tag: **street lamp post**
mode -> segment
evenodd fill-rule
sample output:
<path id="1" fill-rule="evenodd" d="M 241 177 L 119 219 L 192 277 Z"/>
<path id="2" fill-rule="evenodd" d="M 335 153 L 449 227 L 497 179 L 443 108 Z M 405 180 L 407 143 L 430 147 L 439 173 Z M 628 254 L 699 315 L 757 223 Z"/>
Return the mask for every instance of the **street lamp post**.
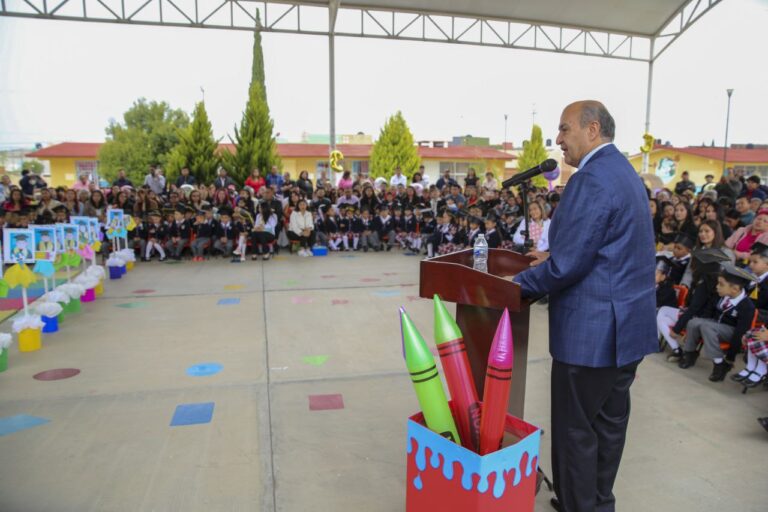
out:
<path id="1" fill-rule="evenodd" d="M 504 114 L 504 120 L 505 124 L 504 129 L 504 138 L 502 146 L 502 150 L 505 150 L 505 145 L 507 141 L 507 126 L 508 114 Z"/>
<path id="2" fill-rule="evenodd" d="M 731 97 L 734 89 L 727 89 L 727 94 L 728 98 L 726 123 L 725 138 L 723 158 L 723 177 L 725 174 L 727 162 L 728 140 L 729 122 L 731 101 Z"/>

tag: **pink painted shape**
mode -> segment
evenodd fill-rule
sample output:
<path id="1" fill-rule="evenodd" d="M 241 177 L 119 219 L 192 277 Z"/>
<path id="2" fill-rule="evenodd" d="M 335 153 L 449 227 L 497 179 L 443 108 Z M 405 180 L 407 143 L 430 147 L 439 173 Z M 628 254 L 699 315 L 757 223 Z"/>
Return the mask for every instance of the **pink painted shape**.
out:
<path id="1" fill-rule="evenodd" d="M 311 411 L 344 409 L 343 398 L 341 394 L 327 394 L 325 395 L 309 395 L 309 408 Z"/>
<path id="2" fill-rule="evenodd" d="M 49 381 L 60 380 L 70 378 L 79 374 L 81 370 L 72 368 L 63 368 L 61 369 L 56 369 L 40 372 L 34 375 L 33 378 L 37 380 L 45 381 Z"/>
<path id="3" fill-rule="evenodd" d="M 407 300 L 410 302 L 416 301 L 421 299 L 421 297 L 417 296 L 409 295 L 408 297 L 407 295 Z"/>
<path id="4" fill-rule="evenodd" d="M 359 280 L 362 282 L 378 282 L 381 280 L 378 278 L 363 278 Z"/>
<path id="5" fill-rule="evenodd" d="M 341 305 L 348 304 L 349 302 L 349 300 L 343 299 L 333 299 L 332 301 L 332 305 Z"/>
<path id="6" fill-rule="evenodd" d="M 294 304 L 310 304 L 314 301 L 311 297 L 299 296 L 294 296 L 296 297 L 292 297 L 291 302 Z"/>
<path id="7" fill-rule="evenodd" d="M 392 276 L 397 275 L 397 272 L 384 272 L 383 275 L 386 276 Z"/>
<path id="8" fill-rule="evenodd" d="M 321 275 L 321 278 L 325 279 L 329 279 L 337 277 L 334 275 Z"/>

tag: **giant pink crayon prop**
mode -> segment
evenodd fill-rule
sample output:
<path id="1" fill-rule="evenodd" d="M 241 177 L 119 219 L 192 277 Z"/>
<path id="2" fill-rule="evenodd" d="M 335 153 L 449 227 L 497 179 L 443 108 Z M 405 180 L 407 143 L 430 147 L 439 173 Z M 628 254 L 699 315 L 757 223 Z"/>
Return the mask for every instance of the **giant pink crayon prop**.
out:
<path id="1" fill-rule="evenodd" d="M 504 432 L 506 413 L 511 386 L 513 363 L 513 339 L 511 325 L 508 310 L 505 309 L 499 322 L 489 353 L 484 390 L 482 414 L 480 428 L 480 455 L 484 455 L 500 449 Z"/>

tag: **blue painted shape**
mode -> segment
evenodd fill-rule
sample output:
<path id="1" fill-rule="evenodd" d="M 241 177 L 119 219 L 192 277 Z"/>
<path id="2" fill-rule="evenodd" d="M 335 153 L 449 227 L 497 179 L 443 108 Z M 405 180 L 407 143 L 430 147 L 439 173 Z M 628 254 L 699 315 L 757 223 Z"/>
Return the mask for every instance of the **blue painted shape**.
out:
<path id="1" fill-rule="evenodd" d="M 214 375 L 222 370 L 223 366 L 222 364 L 213 362 L 203 363 L 191 366 L 185 372 L 190 376 L 197 377 Z"/>
<path id="2" fill-rule="evenodd" d="M 391 290 L 379 290 L 381 291 L 377 291 L 373 292 L 374 295 L 378 297 L 384 298 L 391 297 L 396 297 L 401 295 L 401 291 Z"/>
<path id="3" fill-rule="evenodd" d="M 339 257 L 344 258 L 355 258 L 358 256 L 354 255 L 342 255 Z"/>
<path id="4" fill-rule="evenodd" d="M 223 298 L 225 299 L 220 299 L 217 303 L 217 305 L 236 305 L 240 303 L 240 299 L 238 298 Z"/>
<path id="5" fill-rule="evenodd" d="M 11 434 L 23 430 L 45 424 L 50 422 L 50 420 L 43 418 L 22 414 L 18 415 L 0 418 L 0 436 Z"/>
<path id="6" fill-rule="evenodd" d="M 421 490 L 423 487 L 423 483 L 420 475 L 414 479 L 414 486 L 417 490 Z"/>
<path id="7" fill-rule="evenodd" d="M 179 426 L 209 423 L 212 418 L 214 407 L 214 402 L 209 402 L 205 403 L 183 404 L 178 405 L 171 421 L 170 426 Z"/>

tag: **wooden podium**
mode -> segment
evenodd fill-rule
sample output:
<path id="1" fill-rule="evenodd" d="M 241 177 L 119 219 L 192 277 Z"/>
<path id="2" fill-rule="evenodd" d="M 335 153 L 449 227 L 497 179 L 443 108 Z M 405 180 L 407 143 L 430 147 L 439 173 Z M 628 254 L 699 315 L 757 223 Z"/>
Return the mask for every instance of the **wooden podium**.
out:
<path id="1" fill-rule="evenodd" d="M 487 360 L 494 334 L 504 308 L 509 310 L 514 340 L 514 362 L 512 386 L 508 409 L 512 415 L 522 419 L 524 410 L 529 322 L 529 307 L 532 301 L 522 299 L 520 286 L 503 277 L 511 277 L 528 268 L 533 258 L 504 249 L 489 249 L 487 274 L 473 269 L 473 249 L 461 251 L 423 261 L 420 265 L 420 297 L 431 299 L 437 293 L 444 302 L 456 302 L 456 321 L 463 334 L 474 379 L 480 400 L 483 394 Z"/>

